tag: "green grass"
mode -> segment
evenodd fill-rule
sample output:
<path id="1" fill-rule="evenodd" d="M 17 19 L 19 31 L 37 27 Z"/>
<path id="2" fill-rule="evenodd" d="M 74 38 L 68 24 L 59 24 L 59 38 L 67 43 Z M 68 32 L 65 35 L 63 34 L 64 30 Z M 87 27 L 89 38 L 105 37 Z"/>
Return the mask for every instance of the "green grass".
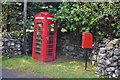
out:
<path id="1" fill-rule="evenodd" d="M 84 68 L 84 62 L 83 60 L 73 59 L 68 57 L 62 56 L 58 56 L 56 60 L 52 62 L 43 62 L 32 59 L 30 56 L 17 56 L 15 57 L 10 58 L 4 57 L 2 57 L 2 66 L 0 67 L 6 67 L 15 69 L 24 70 L 31 72 L 39 73 L 43 74 L 47 74 L 52 77 L 57 78 L 96 78 L 95 75 L 95 67 L 93 66 L 89 63 L 88 64 L 88 71 L 85 71 Z"/>

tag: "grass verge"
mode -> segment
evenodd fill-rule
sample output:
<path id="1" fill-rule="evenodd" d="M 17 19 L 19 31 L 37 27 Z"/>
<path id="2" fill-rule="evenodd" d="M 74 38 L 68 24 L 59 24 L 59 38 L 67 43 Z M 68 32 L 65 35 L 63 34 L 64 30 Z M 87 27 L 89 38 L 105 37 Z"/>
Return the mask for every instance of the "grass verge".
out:
<path id="1" fill-rule="evenodd" d="M 96 78 L 95 75 L 95 67 L 93 66 L 89 63 L 88 64 L 88 69 L 86 72 L 84 69 L 84 61 L 82 60 L 74 59 L 64 56 L 58 56 L 56 60 L 52 62 L 43 62 L 32 59 L 30 56 L 17 56 L 10 58 L 6 57 L 2 57 L 2 66 L 0 67 L 5 67 L 17 69 L 21 70 L 25 70 L 31 72 L 39 73 L 44 74 L 48 74 L 48 75 L 53 77 L 56 78 Z"/>

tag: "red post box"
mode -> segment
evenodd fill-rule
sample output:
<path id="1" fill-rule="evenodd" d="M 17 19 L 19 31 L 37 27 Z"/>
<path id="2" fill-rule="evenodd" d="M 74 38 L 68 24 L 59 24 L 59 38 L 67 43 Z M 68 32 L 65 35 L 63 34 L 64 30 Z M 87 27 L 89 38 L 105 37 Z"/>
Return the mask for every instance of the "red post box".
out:
<path id="1" fill-rule="evenodd" d="M 82 48 L 92 48 L 93 35 L 91 33 L 87 32 L 82 32 Z"/>
<path id="2" fill-rule="evenodd" d="M 53 21 L 52 20 L 53 17 L 51 13 L 46 12 L 42 12 L 40 13 L 39 13 L 35 15 L 34 16 L 34 27 L 33 38 L 32 53 L 32 58 L 33 58 L 40 61 L 53 61 L 55 59 L 56 55 L 56 46 L 57 30 L 57 23 Z"/>
<path id="3" fill-rule="evenodd" d="M 85 70 L 87 70 L 87 61 L 88 57 L 87 59 L 89 51 L 87 48 L 92 48 L 93 35 L 91 33 L 87 32 L 82 32 L 82 48 L 85 48 L 86 53 L 85 54 Z"/>

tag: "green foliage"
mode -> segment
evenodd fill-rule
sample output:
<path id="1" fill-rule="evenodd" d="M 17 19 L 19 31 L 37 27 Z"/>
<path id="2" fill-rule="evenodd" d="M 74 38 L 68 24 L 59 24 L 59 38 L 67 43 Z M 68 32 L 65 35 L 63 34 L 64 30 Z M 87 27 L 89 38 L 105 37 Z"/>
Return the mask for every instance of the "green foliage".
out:
<path id="1" fill-rule="evenodd" d="M 15 30 L 17 31 L 21 31 L 23 28 L 23 22 L 24 24 L 23 19 L 23 4 L 25 3 L 21 2 L 3 2 L 2 5 L 2 16 L 3 14 L 2 21 L 2 25 L 5 32 L 7 28 L 8 29 L 9 29 L 11 30 L 7 30 L 7 32 Z M 34 16 L 36 13 L 43 12 L 47 12 L 56 13 L 56 12 L 58 8 L 56 7 L 58 7 L 60 3 L 55 3 L 57 4 L 51 3 L 49 3 L 45 2 L 47 3 L 39 2 L 28 2 L 27 5 L 27 22 L 25 24 L 26 28 L 29 29 L 34 29 L 32 28 L 33 26 L 33 22 Z"/>
<path id="2" fill-rule="evenodd" d="M 66 2 L 62 3 L 56 2 L 28 2 L 27 5 L 27 20 L 26 25 L 25 23 L 27 29 L 32 30 L 33 28 L 33 22 L 34 14 L 41 12 L 48 12 L 53 13 L 55 17 L 53 20 L 58 20 L 59 26 L 62 30 L 64 32 L 63 30 L 68 31 L 74 31 L 76 35 L 77 34 L 81 32 L 91 32 L 95 35 L 93 36 L 98 36 L 102 35 L 104 36 L 119 37 L 120 35 L 120 3 L 114 2 L 115 3 L 105 2 L 98 3 L 72 2 Z M 2 25 L 4 29 L 4 32 L 7 28 L 7 31 L 22 31 L 23 27 L 23 2 L 3 2 L 2 5 Z"/>
<path id="3" fill-rule="evenodd" d="M 11 36 L 15 38 L 16 38 L 20 37 L 23 32 L 24 31 L 14 31 L 10 32 L 6 32 L 5 35 L 7 36 Z"/>
<path id="4" fill-rule="evenodd" d="M 27 29 L 33 29 L 32 26 L 33 28 L 33 23 L 34 15 L 41 12 L 48 12 L 53 13 L 57 13 L 58 7 L 60 3 L 58 2 L 59 3 L 49 2 L 51 3 L 47 2 L 46 3 L 44 2 L 45 3 L 41 2 L 28 2 L 28 3 L 27 7 L 28 5 L 27 10 L 27 17 L 28 21 L 27 22 L 27 27 L 26 25 Z"/>
<path id="5" fill-rule="evenodd" d="M 10 29 L 6 31 L 8 31 L 8 32 L 12 30 L 19 30 L 20 32 L 23 23 L 22 20 L 22 7 L 23 3 L 13 2 L 3 2 L 2 5 L 2 16 L 3 14 L 2 19 L 2 25 L 4 29 Z"/>
<path id="6" fill-rule="evenodd" d="M 13 31 L 11 34 L 11 36 L 15 37 L 19 37 L 22 33 L 22 31 Z"/>
<path id="7" fill-rule="evenodd" d="M 102 3 L 87 3 L 79 2 L 81 3 L 75 2 L 77 3 L 69 2 L 68 3 L 64 3 L 59 6 L 60 9 L 59 10 L 56 15 L 55 15 L 58 20 L 60 27 L 61 27 L 68 30 L 74 31 L 78 30 L 78 32 L 83 32 L 83 31 L 87 32 L 91 32 L 95 34 L 93 35 L 102 35 L 115 37 L 120 36 L 120 31 L 119 33 L 120 27 L 119 28 L 120 22 L 120 15 L 119 17 L 120 13 L 119 11 L 120 9 L 120 3 L 108 3 L 110 2 Z"/>

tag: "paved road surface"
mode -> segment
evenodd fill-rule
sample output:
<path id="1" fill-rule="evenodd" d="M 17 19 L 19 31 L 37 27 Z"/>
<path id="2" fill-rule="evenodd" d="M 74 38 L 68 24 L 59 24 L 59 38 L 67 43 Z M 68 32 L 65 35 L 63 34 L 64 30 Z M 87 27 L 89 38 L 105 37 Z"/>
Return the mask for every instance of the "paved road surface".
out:
<path id="1" fill-rule="evenodd" d="M 2 68 L 2 78 L 49 78 L 47 75 L 39 74 L 40 75 L 32 73 L 23 71 L 16 70 L 12 69 Z"/>

